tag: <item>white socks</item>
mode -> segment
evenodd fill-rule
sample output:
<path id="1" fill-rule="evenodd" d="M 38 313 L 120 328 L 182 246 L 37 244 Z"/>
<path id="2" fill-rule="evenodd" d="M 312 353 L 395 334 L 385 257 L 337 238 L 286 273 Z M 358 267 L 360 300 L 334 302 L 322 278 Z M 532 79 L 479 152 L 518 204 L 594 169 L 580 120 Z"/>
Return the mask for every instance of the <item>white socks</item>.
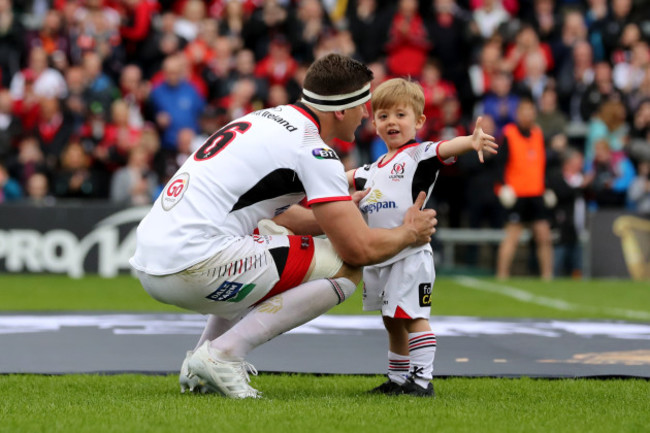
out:
<path id="1" fill-rule="evenodd" d="M 388 377 L 391 381 L 396 383 L 400 385 L 404 384 L 409 374 L 410 368 L 410 357 L 407 355 L 402 355 L 389 351 L 388 354 Z"/>
<path id="2" fill-rule="evenodd" d="M 211 341 L 210 347 L 219 351 L 224 361 L 241 361 L 254 348 L 289 330 L 316 318 L 344 300 L 343 293 L 352 293 L 356 285 L 351 281 L 345 278 L 331 279 L 322 279 L 310 281 L 270 298 L 258 305 L 231 328 L 220 336 Z"/>
<path id="3" fill-rule="evenodd" d="M 413 375 L 416 383 L 425 388 L 427 387 L 429 382 L 433 377 L 433 370 L 436 348 L 436 338 L 434 333 L 430 331 L 411 333 L 408 334 L 409 342 L 410 366 L 410 371 Z"/>

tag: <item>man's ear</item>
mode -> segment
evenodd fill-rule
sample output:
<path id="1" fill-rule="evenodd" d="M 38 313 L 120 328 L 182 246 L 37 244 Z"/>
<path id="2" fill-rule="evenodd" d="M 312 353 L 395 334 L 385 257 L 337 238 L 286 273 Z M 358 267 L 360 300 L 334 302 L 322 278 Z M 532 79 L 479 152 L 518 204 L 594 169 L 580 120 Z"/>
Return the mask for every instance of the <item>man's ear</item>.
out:
<path id="1" fill-rule="evenodd" d="M 335 117 L 337 120 L 341 120 L 343 119 L 345 114 L 345 110 L 337 110 L 333 112 Z"/>

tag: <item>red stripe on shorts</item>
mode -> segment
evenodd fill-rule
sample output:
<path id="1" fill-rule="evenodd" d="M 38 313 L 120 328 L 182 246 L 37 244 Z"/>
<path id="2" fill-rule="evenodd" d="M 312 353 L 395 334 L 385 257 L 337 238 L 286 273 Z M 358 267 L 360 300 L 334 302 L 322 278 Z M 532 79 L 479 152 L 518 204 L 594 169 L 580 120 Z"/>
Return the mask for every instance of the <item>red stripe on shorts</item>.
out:
<path id="1" fill-rule="evenodd" d="M 310 266 L 314 253 L 314 244 L 312 236 L 289 235 L 289 251 L 286 263 L 280 279 L 274 286 L 258 303 L 301 284 Z"/>

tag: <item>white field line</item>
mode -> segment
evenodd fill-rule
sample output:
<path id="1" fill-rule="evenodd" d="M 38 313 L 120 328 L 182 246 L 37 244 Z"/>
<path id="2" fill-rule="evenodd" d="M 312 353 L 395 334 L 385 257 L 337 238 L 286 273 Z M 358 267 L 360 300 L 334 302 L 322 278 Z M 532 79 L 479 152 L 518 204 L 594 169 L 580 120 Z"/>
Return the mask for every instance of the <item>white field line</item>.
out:
<path id="1" fill-rule="evenodd" d="M 650 320 L 650 313 L 642 311 L 631 310 L 618 308 L 599 308 L 571 303 L 561 299 L 552 298 L 533 294 L 524 290 L 502 284 L 493 283 L 484 281 L 470 277 L 460 276 L 453 279 L 460 285 L 477 290 L 495 293 L 516 299 L 520 301 L 540 305 L 558 310 L 573 311 L 581 311 L 589 313 L 602 313 L 614 315 L 636 320 Z"/>

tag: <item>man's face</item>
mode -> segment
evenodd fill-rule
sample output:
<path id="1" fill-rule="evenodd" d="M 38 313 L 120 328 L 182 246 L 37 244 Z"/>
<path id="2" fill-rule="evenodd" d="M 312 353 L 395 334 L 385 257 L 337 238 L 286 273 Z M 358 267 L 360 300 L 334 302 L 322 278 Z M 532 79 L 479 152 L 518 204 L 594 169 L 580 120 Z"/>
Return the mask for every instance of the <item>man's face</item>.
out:
<path id="1" fill-rule="evenodd" d="M 364 103 L 348 109 L 344 110 L 343 118 L 340 123 L 339 127 L 337 131 L 336 138 L 350 142 L 354 141 L 355 137 L 354 133 L 361 123 L 362 119 L 369 117 L 365 102 Z"/>

